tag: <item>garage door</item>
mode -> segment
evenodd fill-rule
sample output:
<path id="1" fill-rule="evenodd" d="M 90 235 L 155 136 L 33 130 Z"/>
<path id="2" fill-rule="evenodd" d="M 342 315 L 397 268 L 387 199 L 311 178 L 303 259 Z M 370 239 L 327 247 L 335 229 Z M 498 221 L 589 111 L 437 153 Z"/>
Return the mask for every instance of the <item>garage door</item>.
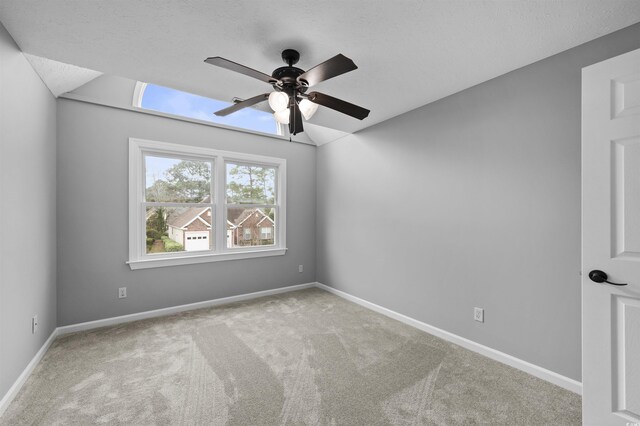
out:
<path id="1" fill-rule="evenodd" d="M 185 239 L 185 250 L 188 251 L 209 250 L 210 246 L 209 235 L 209 231 L 199 231 L 197 232 L 186 232 Z"/>

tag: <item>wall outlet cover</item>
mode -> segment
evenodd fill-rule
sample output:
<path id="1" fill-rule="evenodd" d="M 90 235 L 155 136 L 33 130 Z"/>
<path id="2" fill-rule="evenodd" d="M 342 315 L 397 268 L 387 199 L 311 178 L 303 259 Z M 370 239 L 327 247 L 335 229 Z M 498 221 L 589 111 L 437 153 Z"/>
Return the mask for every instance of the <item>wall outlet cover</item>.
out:
<path id="1" fill-rule="evenodd" d="M 127 296 L 127 288 L 125 287 L 121 287 L 120 289 L 119 287 L 118 297 L 121 298 L 126 298 Z"/>
<path id="2" fill-rule="evenodd" d="M 484 309 L 482 308 L 475 307 L 474 310 L 474 320 L 480 322 L 484 322 Z"/>

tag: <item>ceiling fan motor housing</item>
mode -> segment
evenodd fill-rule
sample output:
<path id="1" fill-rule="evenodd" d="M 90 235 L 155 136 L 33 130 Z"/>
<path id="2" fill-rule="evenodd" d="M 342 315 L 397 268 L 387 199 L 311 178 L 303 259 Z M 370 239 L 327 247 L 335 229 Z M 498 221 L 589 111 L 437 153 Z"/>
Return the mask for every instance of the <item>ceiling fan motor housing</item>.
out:
<path id="1" fill-rule="evenodd" d="M 286 66 L 284 67 L 280 67 L 273 71 L 272 77 L 282 81 L 284 84 L 282 85 L 294 85 L 294 86 L 299 84 L 296 80 L 298 76 L 302 75 L 305 71 L 299 68 L 290 66 Z"/>
<path id="2" fill-rule="evenodd" d="M 292 65 L 296 64 L 299 60 L 300 55 L 296 50 L 290 49 L 285 49 L 282 53 L 282 58 L 289 66 L 280 67 L 274 70 L 272 74 L 272 77 L 280 81 L 276 84 L 273 84 L 274 89 L 282 91 L 286 93 L 290 96 L 294 96 L 298 93 L 303 93 L 307 90 L 308 86 L 304 80 L 298 81 L 297 78 L 301 75 L 305 73 L 305 71 Z"/>

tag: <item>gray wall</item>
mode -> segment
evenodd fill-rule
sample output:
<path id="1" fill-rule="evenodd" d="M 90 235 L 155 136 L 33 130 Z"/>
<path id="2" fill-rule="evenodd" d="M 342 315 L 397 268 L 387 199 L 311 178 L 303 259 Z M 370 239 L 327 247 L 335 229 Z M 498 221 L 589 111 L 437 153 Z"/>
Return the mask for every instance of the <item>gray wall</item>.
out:
<path id="1" fill-rule="evenodd" d="M 55 148 L 56 126 L 55 99 L 26 60 L 4 27 L 0 23 L 0 201 L 0 222 L 2 229 L 0 240 L 0 400 L 56 327 L 56 152 Z M 36 334 L 31 334 L 31 317 L 38 314 L 40 324 Z"/>
<path id="2" fill-rule="evenodd" d="M 640 24 L 546 59 L 395 118 L 318 149 L 318 281 L 461 336 L 580 381 L 581 376 L 580 231 L 580 160 L 581 68 L 588 65 L 640 47 Z M 473 321 L 473 306 L 485 308 L 485 324 Z"/>
<path id="3" fill-rule="evenodd" d="M 71 100 L 58 99 L 58 325 L 64 325 L 303 283 L 315 281 L 316 163 L 316 147 L 130 111 Z M 287 158 L 287 255 L 281 256 L 131 271 L 125 263 L 128 257 L 128 137 L 133 137 Z M 117 299 L 117 288 L 128 286 L 128 298 Z M 298 273 L 298 264 L 304 264 L 304 273 Z"/>
<path id="4" fill-rule="evenodd" d="M 80 96 L 84 98 L 94 100 L 102 104 L 109 105 L 114 105 L 124 107 L 132 107 L 133 94 L 137 81 L 121 77 L 107 74 L 104 74 L 70 92 L 71 94 Z"/>

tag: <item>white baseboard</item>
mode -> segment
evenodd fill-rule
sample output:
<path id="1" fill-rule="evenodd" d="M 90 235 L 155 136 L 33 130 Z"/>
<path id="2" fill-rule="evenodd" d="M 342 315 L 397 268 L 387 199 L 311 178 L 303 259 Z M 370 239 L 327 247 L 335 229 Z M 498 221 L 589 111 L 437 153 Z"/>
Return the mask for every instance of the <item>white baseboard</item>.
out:
<path id="1" fill-rule="evenodd" d="M 315 287 L 316 282 L 308 283 L 255 292 L 205 301 L 159 309 L 115 317 L 58 327 L 58 335 L 62 335 L 75 332 L 88 330 L 102 327 L 173 314 L 186 311 L 210 307 L 258 298 L 283 293 Z"/>
<path id="2" fill-rule="evenodd" d="M 33 371 L 45 354 L 57 336 L 58 330 L 56 327 L 42 346 L 29 363 L 14 383 L 0 401 L 0 418 L 18 393 Z"/>
<path id="3" fill-rule="evenodd" d="M 454 334 L 383 307 L 323 284 L 317 283 L 317 287 L 372 310 L 433 335 L 485 356 L 492 359 L 520 370 L 580 395 L 582 394 L 582 383 L 544 368 L 499 351 Z"/>

